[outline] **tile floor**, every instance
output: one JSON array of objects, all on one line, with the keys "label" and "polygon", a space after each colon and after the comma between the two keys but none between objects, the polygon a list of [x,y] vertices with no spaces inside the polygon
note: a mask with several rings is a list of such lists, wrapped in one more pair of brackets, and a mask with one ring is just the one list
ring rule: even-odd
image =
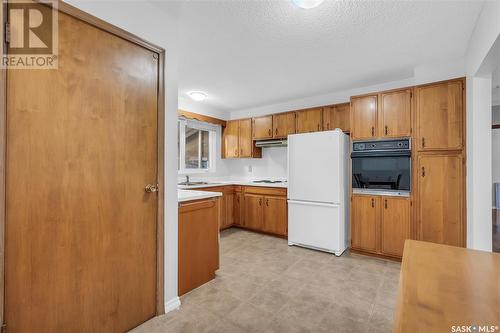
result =
[{"label": "tile floor", "polygon": [[288,333],[299,332],[391,332],[400,268],[400,263],[347,253],[338,258],[333,255],[301,248],[288,246],[286,240],[232,228],[221,233],[221,266],[214,280],[181,297],[181,309],[153,319],[133,330],[132,333],[183,332],[284,332]]}]

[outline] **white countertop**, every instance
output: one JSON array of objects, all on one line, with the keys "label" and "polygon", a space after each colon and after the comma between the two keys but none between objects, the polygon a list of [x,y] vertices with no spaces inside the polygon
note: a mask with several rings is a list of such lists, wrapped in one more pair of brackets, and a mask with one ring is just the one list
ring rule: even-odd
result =
[{"label": "white countertop", "polygon": [[211,187],[230,185],[255,186],[266,187],[287,188],[287,182],[273,183],[256,183],[250,180],[216,180],[212,181],[208,180],[208,184],[190,185],[178,185],[178,188],[183,190],[187,189],[191,189]]},{"label": "white countertop", "polygon": [[199,191],[193,190],[185,190],[179,189],[178,192],[178,202],[182,202],[196,200],[222,196],[222,193],[220,192]]}]

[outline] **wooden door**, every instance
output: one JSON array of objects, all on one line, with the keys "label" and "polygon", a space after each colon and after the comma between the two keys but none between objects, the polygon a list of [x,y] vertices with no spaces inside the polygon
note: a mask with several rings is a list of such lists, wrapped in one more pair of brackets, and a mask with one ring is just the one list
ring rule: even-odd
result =
[{"label": "wooden door", "polygon": [[351,135],[352,139],[371,139],[377,137],[377,111],[378,109],[377,102],[378,104],[377,95],[370,95],[372,96],[357,97],[351,98]]},{"label": "wooden door", "polygon": [[263,207],[262,208],[263,202],[263,197],[259,195],[247,194],[244,195],[245,213],[245,217],[244,226],[253,229],[260,230],[262,229]]},{"label": "wooden door", "polygon": [[465,246],[464,237],[464,225],[463,208],[465,192],[464,190],[463,157],[458,154],[442,154],[434,155],[420,155],[418,158],[417,181],[418,197],[417,195],[419,239],[425,241],[445,244],[457,246]]},{"label": "wooden door", "polygon": [[218,214],[217,199],[208,199],[206,200],[182,203],[179,208],[178,227],[178,291],[180,296],[195,288],[211,280],[215,277],[215,272],[219,267],[219,249]]},{"label": "wooden door", "polygon": [[416,89],[417,144],[419,150],[458,150],[463,148],[464,117],[463,94],[463,81],[452,81],[443,83],[418,87]]},{"label": "wooden door", "polygon": [[381,241],[381,253],[393,256],[402,257],[404,244],[405,240],[410,238],[410,222],[411,218],[410,199],[408,198],[390,197],[382,197],[382,207],[380,235]]},{"label": "wooden door", "polygon": [[377,242],[378,236],[377,232],[379,217],[379,198],[374,196],[356,195],[352,195],[352,210],[351,214],[352,218],[351,222],[352,224],[351,229],[352,247],[356,249],[372,252],[377,252]]},{"label": "wooden door", "polygon": [[239,122],[237,119],[232,121],[227,121],[226,126],[224,130],[224,148],[225,158],[235,158],[239,156]]},{"label": "wooden door", "polygon": [[273,137],[273,116],[271,115],[267,115],[269,116],[256,117],[252,119],[253,123],[253,139],[257,140],[264,139],[272,139]]},{"label": "wooden door", "polygon": [[156,311],[157,283],[157,209],[159,205],[157,193],[145,193],[145,184],[157,184],[158,136],[158,108],[159,64],[158,54],[60,12],[59,17],[59,66],[57,70],[12,70],[7,72],[7,116],[5,278],[5,320],[11,333],[46,332],[124,332],[153,317]]},{"label": "wooden door", "polygon": [[263,198],[264,202],[263,217],[263,230],[274,234],[286,236],[287,234],[287,201],[285,197],[275,197],[267,196]]},{"label": "wooden door", "polygon": [[252,157],[253,142],[252,139],[252,119],[243,119],[239,121],[239,157]]},{"label": "wooden door", "polygon": [[380,94],[380,116],[379,137],[407,137],[411,135],[411,89],[406,89],[404,90],[394,91]]},{"label": "wooden door", "polygon": [[296,133],[296,123],[295,116],[296,118],[295,112],[289,112],[285,113],[277,114],[273,115],[273,138],[286,138],[288,135]]},{"label": "wooden door", "polygon": [[345,132],[350,132],[350,103],[341,104],[325,107],[323,109],[323,130],[333,130],[339,128]]},{"label": "wooden door", "polygon": [[323,114],[322,108],[313,108],[315,109],[302,110],[296,112],[296,132],[299,133],[313,132],[322,131],[322,112]]}]

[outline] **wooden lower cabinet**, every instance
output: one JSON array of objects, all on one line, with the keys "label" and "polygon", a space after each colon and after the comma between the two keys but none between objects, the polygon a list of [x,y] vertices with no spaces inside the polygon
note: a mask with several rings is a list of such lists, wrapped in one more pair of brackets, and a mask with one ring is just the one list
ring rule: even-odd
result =
[{"label": "wooden lower cabinet", "polygon": [[464,160],[462,153],[441,153],[428,154],[420,154],[418,157],[418,165],[416,178],[417,184],[417,217],[418,239],[425,241],[456,246],[465,246],[465,230],[464,213],[465,197],[464,172],[463,168]]},{"label": "wooden lower cabinet", "polygon": [[411,203],[408,198],[390,197],[381,197],[382,204],[381,211],[380,236],[380,253],[391,256],[402,257],[405,239],[410,239]]},{"label": "wooden lower cabinet", "polygon": [[287,234],[287,201],[286,197],[263,197],[263,231],[271,233],[286,236]]},{"label": "wooden lower cabinet", "polygon": [[352,195],[351,218],[351,229],[352,249],[392,257],[401,258],[405,240],[411,238],[411,202],[410,198],[400,197],[391,197],[367,195]]},{"label": "wooden lower cabinet", "polygon": [[222,192],[223,196],[220,199],[220,230],[235,226],[281,236],[287,236],[288,221],[287,216],[287,190],[283,188],[260,187],[233,185],[199,188],[195,190],[218,192]]},{"label": "wooden lower cabinet", "polygon": [[259,195],[252,194],[248,194],[244,193],[244,217],[243,226],[252,229],[259,230],[263,230],[263,220],[262,222],[263,212],[262,205],[263,197]]},{"label": "wooden lower cabinet", "polygon": [[353,195],[352,199],[351,220],[351,230],[352,248],[355,249],[370,252],[377,252],[377,227],[379,219],[379,211],[378,207],[379,203],[378,197],[374,196],[357,195]]},{"label": "wooden lower cabinet", "polygon": [[183,202],[179,204],[178,233],[178,294],[182,295],[195,288],[211,280],[215,277],[215,272],[219,267],[219,243],[218,230],[219,208],[220,198],[211,198],[195,201]]}]

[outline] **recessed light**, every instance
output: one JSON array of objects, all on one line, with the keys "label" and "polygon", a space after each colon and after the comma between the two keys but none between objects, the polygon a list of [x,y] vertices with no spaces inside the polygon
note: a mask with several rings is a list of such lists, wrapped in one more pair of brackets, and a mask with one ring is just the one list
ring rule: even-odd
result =
[{"label": "recessed light", "polygon": [[324,0],[292,0],[293,4],[297,6],[298,7],[305,9],[309,9],[314,8],[320,5]]},{"label": "recessed light", "polygon": [[198,91],[188,92],[189,97],[195,101],[202,101],[206,99],[207,98],[207,94],[203,92]]}]

